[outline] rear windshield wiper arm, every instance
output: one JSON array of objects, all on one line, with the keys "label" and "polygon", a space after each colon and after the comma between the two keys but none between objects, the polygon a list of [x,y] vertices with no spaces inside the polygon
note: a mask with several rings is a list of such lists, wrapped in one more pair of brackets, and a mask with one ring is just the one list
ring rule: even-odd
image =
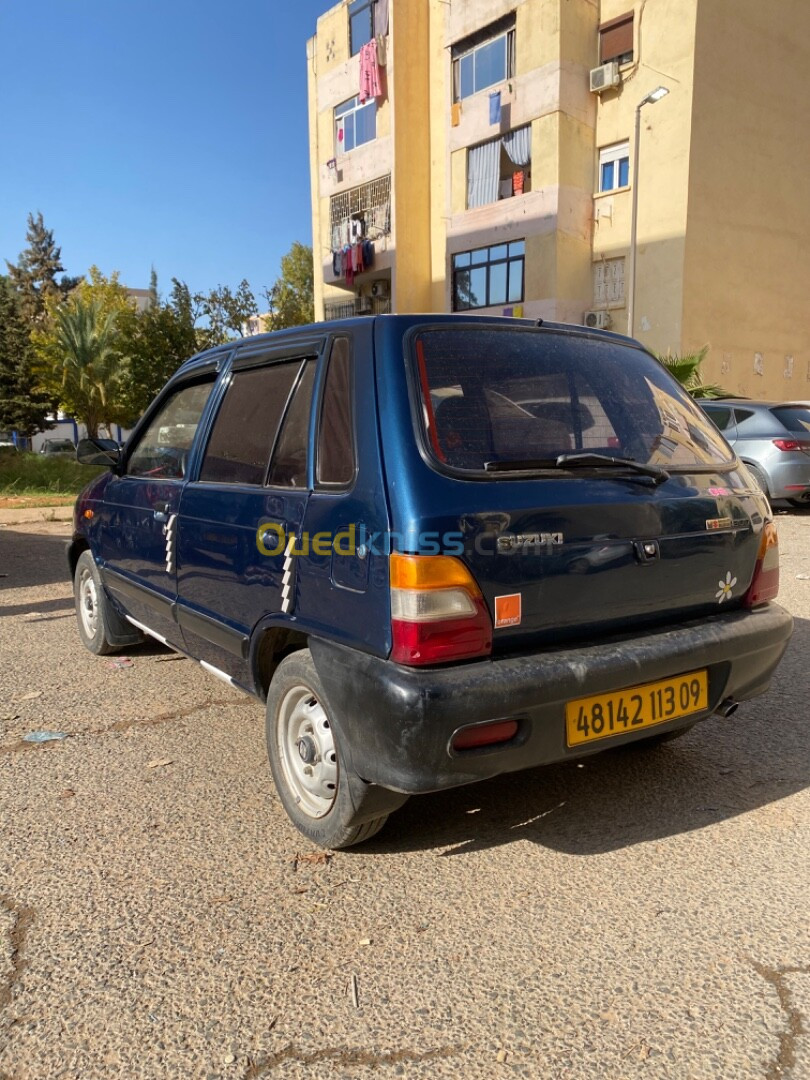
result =
[{"label": "rear windshield wiper arm", "polygon": [[625,469],[649,477],[657,485],[669,479],[670,474],[663,468],[642,464],[630,459],[588,452],[560,454],[554,458],[487,461],[484,466],[485,472],[515,472],[557,468],[584,467]]},{"label": "rear windshield wiper arm", "polygon": [[556,459],[557,466],[562,468],[574,465],[617,468],[623,468],[650,477],[656,485],[662,483],[670,478],[670,473],[662,467],[642,464],[632,459],[587,452],[584,453],[568,453],[559,455]]}]

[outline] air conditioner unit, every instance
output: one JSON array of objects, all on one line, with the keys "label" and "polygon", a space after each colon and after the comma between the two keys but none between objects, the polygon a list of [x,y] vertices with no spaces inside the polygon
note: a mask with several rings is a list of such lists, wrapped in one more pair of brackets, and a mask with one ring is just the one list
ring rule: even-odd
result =
[{"label": "air conditioner unit", "polygon": [[595,68],[590,71],[590,91],[594,93],[600,93],[605,90],[618,86],[620,82],[619,65],[617,61],[612,61]]},{"label": "air conditioner unit", "polygon": [[381,281],[376,281],[371,284],[371,295],[376,298],[383,298],[389,296],[389,287],[387,281],[379,280]]},{"label": "air conditioner unit", "polygon": [[612,324],[612,319],[609,311],[600,310],[595,311],[587,311],[584,315],[584,323],[588,328],[605,329],[609,329]]}]

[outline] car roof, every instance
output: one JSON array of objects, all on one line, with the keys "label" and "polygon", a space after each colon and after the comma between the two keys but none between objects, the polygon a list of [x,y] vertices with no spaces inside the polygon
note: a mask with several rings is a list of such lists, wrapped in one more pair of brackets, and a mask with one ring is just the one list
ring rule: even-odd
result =
[{"label": "car roof", "polygon": [[351,318],[313,323],[251,336],[231,341],[196,354],[181,365],[176,374],[187,374],[197,368],[221,362],[234,351],[239,353],[262,352],[271,347],[281,348],[308,338],[314,344],[321,341],[330,334],[362,327],[367,328],[370,324],[383,323],[389,327],[399,324],[398,329],[402,333],[416,325],[450,325],[484,327],[532,327],[536,329],[625,344],[646,352],[644,346],[635,339],[616,333],[575,324],[552,322],[540,319],[524,319],[484,314],[456,313],[419,313],[404,315],[358,316]]}]

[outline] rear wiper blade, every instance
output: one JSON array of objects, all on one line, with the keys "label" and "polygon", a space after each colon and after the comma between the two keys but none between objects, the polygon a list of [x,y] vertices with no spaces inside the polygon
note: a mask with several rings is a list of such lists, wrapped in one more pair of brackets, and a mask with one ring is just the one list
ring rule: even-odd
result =
[{"label": "rear wiper blade", "polygon": [[559,455],[556,459],[556,465],[562,468],[581,465],[585,467],[605,467],[626,469],[650,477],[656,485],[664,482],[670,478],[670,473],[662,467],[642,464],[632,459],[586,452],[584,453],[568,453]]},{"label": "rear wiper blade", "polygon": [[567,453],[551,458],[500,460],[485,462],[484,469],[488,473],[530,471],[544,469],[561,469],[583,467],[621,469],[625,469],[650,478],[653,484],[657,485],[669,479],[670,475],[665,469],[655,466],[641,464],[631,459],[586,452],[584,453]]},{"label": "rear wiper blade", "polygon": [[487,461],[484,465],[485,472],[497,472],[528,471],[546,468],[553,469],[557,467],[557,458],[546,458],[544,459],[529,459],[519,460],[511,459]]}]

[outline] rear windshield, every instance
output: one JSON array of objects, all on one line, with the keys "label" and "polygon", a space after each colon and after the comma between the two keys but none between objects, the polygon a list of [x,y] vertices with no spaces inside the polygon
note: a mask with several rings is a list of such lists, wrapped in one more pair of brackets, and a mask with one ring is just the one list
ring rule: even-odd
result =
[{"label": "rear windshield", "polygon": [[461,329],[455,328],[423,330],[415,341],[415,362],[422,400],[421,421],[428,451],[441,463],[455,469],[482,473],[487,463],[515,461],[552,462],[562,453],[588,452],[627,457],[644,464],[673,468],[731,463],[734,457],[712,423],[652,357],[639,349],[608,341],[552,331],[517,330],[513,328]]},{"label": "rear windshield", "polygon": [[806,435],[810,432],[810,408],[806,407],[789,406],[775,407],[771,411],[784,426],[786,428],[792,432],[798,433]]}]

